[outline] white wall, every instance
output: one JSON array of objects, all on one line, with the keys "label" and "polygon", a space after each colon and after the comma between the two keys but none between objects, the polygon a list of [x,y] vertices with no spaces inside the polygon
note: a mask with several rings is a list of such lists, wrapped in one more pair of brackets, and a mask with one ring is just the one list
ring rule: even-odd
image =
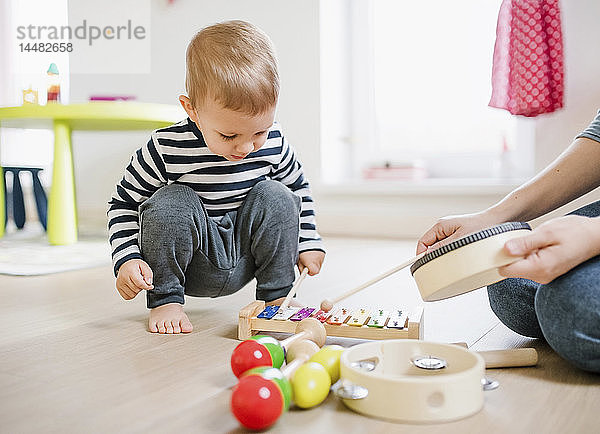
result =
[{"label": "white wall", "polygon": [[[234,0],[222,1],[200,0],[177,0],[170,4],[165,0],[152,0],[152,19],[151,28],[152,46],[151,73],[143,75],[109,75],[73,74],[71,80],[71,102],[85,102],[91,94],[134,94],[139,101],[178,104],[178,96],[184,92],[185,64],[185,51],[190,38],[204,26],[227,19],[242,19],[252,22],[264,30],[273,40],[278,54],[282,87],[277,118],[282,124],[285,133],[300,155],[310,178],[316,178],[320,164],[319,153],[320,116],[319,109],[319,0],[294,1],[290,0]],[[95,133],[75,132],[74,137],[74,152],[80,225],[84,230],[105,225],[106,204],[133,151],[148,139],[148,133]]]},{"label": "white wall", "polygon": [[[208,1],[176,0],[171,6],[162,0],[153,0],[152,19],[152,73],[147,75],[73,75],[71,83],[71,102],[85,101],[90,94],[107,93],[136,94],[140,101],[177,103],[177,95],[183,91],[185,47],[192,34],[203,26],[217,21],[236,18],[249,20],[261,27],[271,36],[278,50],[282,81],[282,90],[278,116],[290,140],[298,149],[315,191],[320,229],[322,233],[405,237],[416,238],[439,217],[450,214],[479,211],[500,199],[514,186],[491,186],[468,185],[455,188],[441,186],[407,189],[382,188],[375,191],[362,188],[325,188],[319,185],[320,151],[319,3],[326,0],[251,0]],[[536,170],[541,169],[561,152],[594,116],[600,105],[600,58],[598,54],[600,2],[593,0],[571,0],[561,2],[564,31],[566,70],[565,108],[557,113],[543,116],[535,120],[536,142]],[[80,218],[82,227],[105,225],[105,204],[132,151],[148,138],[146,133],[76,133],[74,142]],[[600,192],[594,192],[559,211],[564,212],[593,199],[600,199]]]},{"label": "white wall", "polygon": [[[400,187],[378,186],[371,188],[353,186],[324,188],[318,190],[317,198],[318,214],[321,231],[326,233],[417,238],[440,217],[452,214],[475,212],[486,208],[499,200],[515,186],[487,186],[479,184],[454,186],[434,185]],[[565,107],[558,112],[533,119],[535,133],[535,170],[539,171],[560,154],[594,117],[600,106],[600,59],[598,48],[600,37],[600,28],[597,24],[600,17],[600,2],[596,0],[565,0],[561,2],[566,72]],[[600,188],[549,215],[554,216],[565,213],[594,200],[600,200]]]}]

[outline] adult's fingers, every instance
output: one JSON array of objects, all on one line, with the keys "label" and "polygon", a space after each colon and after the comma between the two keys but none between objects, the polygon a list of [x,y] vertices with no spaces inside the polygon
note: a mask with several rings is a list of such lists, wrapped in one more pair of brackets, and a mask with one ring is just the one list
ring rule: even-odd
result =
[{"label": "adult's fingers", "polygon": [[530,234],[507,241],[504,246],[505,251],[514,256],[524,256],[542,248],[550,246],[554,244],[554,240],[550,239],[548,234],[543,231],[535,230],[530,233]]},{"label": "adult's fingers", "polygon": [[559,261],[554,247],[547,247],[528,255],[524,258],[518,260],[511,264],[499,268],[498,271],[501,276],[506,277],[516,277],[529,279],[544,284],[549,282],[566,271],[568,267],[565,268],[563,264]]},{"label": "adult's fingers", "polygon": [[458,230],[459,226],[453,224],[443,223],[438,222],[431,228],[418,240],[416,253],[419,254],[429,248],[438,247],[437,243],[450,237]]}]

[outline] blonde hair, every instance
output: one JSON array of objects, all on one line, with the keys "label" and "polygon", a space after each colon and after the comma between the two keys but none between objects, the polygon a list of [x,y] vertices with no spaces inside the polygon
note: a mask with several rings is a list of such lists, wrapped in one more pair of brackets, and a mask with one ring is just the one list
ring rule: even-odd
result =
[{"label": "blonde hair", "polygon": [[193,106],[198,108],[210,98],[219,103],[225,108],[251,115],[261,114],[276,105],[279,93],[279,77],[274,47],[268,36],[252,24],[238,20],[218,23],[204,28],[193,37],[187,49],[186,58],[186,90]]}]

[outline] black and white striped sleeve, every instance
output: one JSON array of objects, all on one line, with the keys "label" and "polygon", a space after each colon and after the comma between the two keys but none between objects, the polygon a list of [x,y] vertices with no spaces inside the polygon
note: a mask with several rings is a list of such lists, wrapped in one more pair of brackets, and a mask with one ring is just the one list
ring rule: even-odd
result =
[{"label": "black and white striped sleeve", "polygon": [[118,183],[109,203],[108,218],[109,241],[111,245],[113,266],[116,275],[120,266],[129,259],[142,258],[138,242],[139,226],[139,218],[138,207],[157,190],[168,182],[164,161],[159,151],[159,146],[155,132],[147,144],[138,149],[131,159],[120,182]]},{"label": "black and white striped sleeve", "polygon": [[316,224],[314,203],[308,181],[304,175],[301,163],[296,157],[293,149],[284,136],[282,136],[282,144],[281,159],[274,169],[272,178],[284,184],[293,192],[301,198],[301,204],[299,246],[299,252],[314,250],[325,251],[322,240],[317,231]]}]

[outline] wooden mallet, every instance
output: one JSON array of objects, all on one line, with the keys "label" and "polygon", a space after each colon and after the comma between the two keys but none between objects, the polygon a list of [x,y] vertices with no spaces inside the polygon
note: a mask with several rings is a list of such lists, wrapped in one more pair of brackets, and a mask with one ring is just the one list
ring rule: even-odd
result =
[{"label": "wooden mallet", "polygon": [[305,267],[296,281],[288,294],[279,308],[278,311],[284,311],[289,305],[292,299],[296,293],[298,288],[306,277],[308,273],[308,267]]},{"label": "wooden mallet", "polygon": [[334,304],[364,289],[397,272],[401,270],[406,267],[411,265],[427,253],[428,252],[422,252],[422,253],[406,261],[382,274],[366,282],[361,285],[338,296],[333,299],[326,299],[322,301],[320,307],[323,311],[327,312],[332,309]]}]

